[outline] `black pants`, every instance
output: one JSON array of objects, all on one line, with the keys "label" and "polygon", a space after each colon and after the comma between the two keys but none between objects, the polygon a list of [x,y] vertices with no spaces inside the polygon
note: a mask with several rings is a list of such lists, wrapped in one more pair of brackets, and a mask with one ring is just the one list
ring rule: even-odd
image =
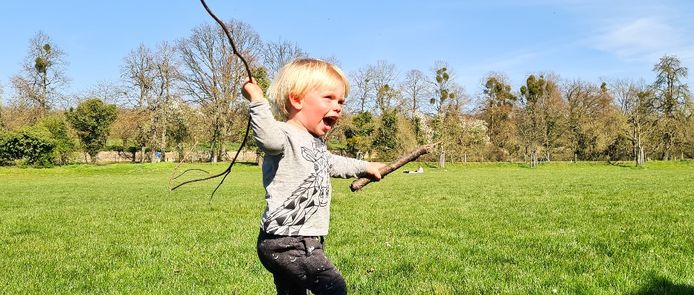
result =
[{"label": "black pants", "polygon": [[266,234],[261,230],[258,238],[257,249],[260,260],[264,267],[273,274],[277,294],[307,294],[307,289],[316,294],[347,294],[346,284],[342,276],[325,255],[323,248],[323,237],[307,237],[277,236]]}]

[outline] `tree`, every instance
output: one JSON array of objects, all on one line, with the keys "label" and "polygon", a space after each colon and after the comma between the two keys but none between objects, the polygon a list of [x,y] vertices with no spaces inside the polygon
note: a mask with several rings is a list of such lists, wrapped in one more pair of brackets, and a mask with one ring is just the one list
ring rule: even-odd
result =
[{"label": "tree", "polygon": [[418,144],[423,144],[427,142],[427,137],[430,135],[426,133],[427,126],[425,118],[423,113],[426,109],[427,101],[432,95],[431,81],[428,81],[424,73],[418,70],[410,70],[406,75],[405,79],[400,85],[400,92],[402,96],[404,107],[407,111],[412,128],[414,133],[415,139]]},{"label": "tree", "polygon": [[68,121],[76,131],[84,150],[88,153],[93,164],[97,162],[97,153],[105,146],[110,130],[111,125],[117,116],[116,106],[105,104],[98,98],[92,98],[80,103],[76,109],[71,109],[65,114]]},{"label": "tree", "polygon": [[155,103],[150,103],[151,116],[152,134],[155,139],[153,141],[158,142],[158,148],[161,152],[161,161],[166,161],[167,135],[168,121],[171,120],[172,112],[171,113],[172,105],[175,101],[181,102],[180,97],[177,91],[177,83],[180,79],[179,65],[176,61],[176,50],[166,42],[161,42],[158,47],[154,57],[154,62],[156,69],[155,73],[156,97]]},{"label": "tree", "polygon": [[22,72],[12,78],[12,84],[18,99],[26,101],[38,110],[37,114],[39,119],[47,114],[50,108],[63,96],[61,92],[68,83],[68,79],[65,74],[65,69],[66,63],[64,59],[65,54],[47,35],[42,32],[38,32],[30,41],[29,48],[29,53],[22,66]]},{"label": "tree", "polygon": [[126,149],[130,154],[130,158],[132,162],[136,162],[136,157],[137,151],[141,149],[144,145],[138,142],[138,138],[141,133],[140,127],[146,124],[149,118],[144,116],[147,115],[136,108],[127,108],[123,107],[117,109],[117,116],[111,127],[111,137],[120,140],[120,144],[125,152]]},{"label": "tree", "polygon": [[373,147],[378,153],[378,157],[382,160],[393,160],[398,155],[401,148],[401,144],[398,137],[399,130],[398,129],[398,118],[396,110],[387,110],[381,115],[381,119],[373,141]]},{"label": "tree", "polygon": [[413,131],[414,138],[417,145],[421,145],[431,143],[433,139],[434,131],[432,130],[431,121],[429,116],[422,113],[416,113],[414,118],[411,118],[410,121]]},{"label": "tree", "polygon": [[618,136],[619,130],[619,120],[616,116],[617,112],[613,103],[613,99],[608,90],[607,86],[604,82],[599,86],[581,81],[575,81],[567,85],[566,98],[568,106],[568,127],[569,141],[573,151],[574,156],[574,160],[595,160],[600,157],[607,155],[608,148]]},{"label": "tree", "polygon": [[347,104],[348,109],[356,113],[361,113],[367,111],[382,112],[401,106],[399,89],[397,89],[396,79],[398,75],[394,64],[391,64],[383,60],[379,60],[375,65],[368,65],[350,73],[350,97],[354,99],[347,100]]},{"label": "tree", "polygon": [[621,132],[631,141],[632,147],[632,158],[635,162],[636,166],[642,166],[645,162],[645,147],[648,140],[655,130],[655,126],[657,122],[655,110],[655,96],[645,85],[625,80],[618,80],[613,83],[612,88],[619,109],[626,119],[628,127]]},{"label": "tree", "polygon": [[483,100],[480,113],[482,118],[486,123],[489,139],[492,146],[491,151],[491,158],[498,161],[507,160],[512,152],[516,150],[517,140],[515,134],[514,118],[513,116],[516,105],[517,97],[511,92],[511,87],[504,76],[499,74],[490,74],[485,80],[483,91]]},{"label": "tree", "polygon": [[451,99],[447,102],[446,106],[449,110],[448,111],[452,110],[456,110],[461,113],[465,113],[464,109],[471,100],[467,94],[465,88],[461,85],[457,83],[451,83],[450,94],[452,94]]},{"label": "tree", "polygon": [[281,41],[266,43],[262,48],[261,52],[263,63],[268,72],[268,75],[271,80],[275,75],[284,65],[295,59],[308,56],[308,54],[299,47],[297,43],[293,42],[279,40]]},{"label": "tree", "polygon": [[430,98],[431,86],[431,82],[427,81],[426,75],[418,70],[410,70],[406,75],[405,80],[400,85],[401,92],[405,101],[405,107],[407,108],[410,118],[415,118],[417,112],[421,112],[423,107],[426,106],[426,101],[429,96]]},{"label": "tree", "polygon": [[70,162],[71,154],[75,151],[76,147],[75,141],[68,127],[66,120],[62,114],[53,114],[43,118],[37,125],[37,128],[43,128],[48,131],[54,147],[53,151],[54,155],[53,158],[55,163],[62,165],[68,164]]},{"label": "tree", "polygon": [[86,91],[84,95],[81,95],[81,98],[78,98],[79,101],[85,100],[92,97],[98,97],[103,98],[104,102],[111,104],[115,104],[121,107],[129,107],[128,94],[128,88],[119,81],[98,81]]},{"label": "tree", "polygon": [[361,159],[371,152],[372,146],[372,137],[375,130],[375,120],[373,116],[370,112],[360,112],[347,120],[342,124],[346,125],[344,129],[344,134],[346,139],[347,151],[349,153],[353,156]]},{"label": "tree", "polygon": [[690,99],[685,110],[687,120],[687,124],[685,129],[683,149],[685,152],[684,156],[688,158],[694,158],[694,103]]},{"label": "tree", "polygon": [[[124,64],[121,69],[121,76],[125,81],[130,93],[134,93],[135,97],[134,100],[135,109],[140,113],[138,117],[147,118],[151,118],[152,114],[149,103],[153,100],[153,93],[155,89],[155,85],[156,67],[154,61],[154,56],[151,50],[143,44],[139,44],[138,48],[132,50],[124,60]],[[144,162],[146,147],[153,145],[153,141],[151,120],[137,120],[140,124],[136,125],[138,146],[141,150],[142,157],[140,161]]]},{"label": "tree", "polygon": [[184,111],[176,110],[176,114],[168,123],[169,125],[167,129],[167,136],[171,139],[171,143],[177,151],[178,157],[177,161],[182,162],[184,158],[185,154],[185,150],[184,143],[191,137],[189,125],[182,113]]},{"label": "tree", "polygon": [[542,149],[544,149],[546,161],[550,161],[550,151],[556,145],[558,137],[561,133],[561,113],[563,108],[560,91],[554,79],[546,79],[543,74],[538,77],[534,75],[529,75],[525,85],[521,86],[520,91],[519,104],[521,108],[517,120],[519,135],[525,146],[526,155],[530,153],[530,159],[531,167],[536,167],[539,162],[539,155]]},{"label": "tree", "polygon": [[370,67],[363,67],[350,73],[350,83],[351,97],[354,98],[347,101],[349,109],[357,113],[362,113],[368,111],[372,106],[372,96],[375,91],[370,87],[373,80],[373,69]]},{"label": "tree", "polygon": [[19,100],[11,100],[8,104],[3,106],[3,122],[5,130],[18,130],[26,126],[32,126],[37,122],[37,118],[39,117],[37,109],[29,104],[25,101]]},{"label": "tree", "polygon": [[384,84],[377,89],[376,101],[376,105],[377,105],[381,114],[383,114],[399,109],[398,99],[400,95],[399,91],[388,84]]},{"label": "tree", "polygon": [[445,131],[449,140],[448,146],[446,151],[449,152],[449,160],[467,162],[470,155],[480,157],[481,151],[489,142],[489,138],[487,134],[487,129],[485,121],[472,118],[464,115],[460,110],[456,109],[452,106],[449,106],[449,110],[447,111],[444,119]]},{"label": "tree", "polygon": [[136,94],[135,107],[139,109],[145,109],[149,98],[154,88],[155,70],[154,59],[152,51],[142,43],[135,49],[131,50],[129,54],[124,59],[124,63],[121,69],[121,76],[125,82],[131,93]]},{"label": "tree", "polygon": [[4,95],[2,83],[0,83],[0,131],[3,131],[6,127],[6,126],[3,119],[3,102],[4,100],[3,95]]},{"label": "tree", "polygon": [[455,93],[450,90],[453,88],[452,74],[445,63],[440,63],[435,70],[434,95],[430,100],[430,104],[435,107],[435,113],[441,115],[445,109],[447,102],[455,98]]},{"label": "tree", "polygon": [[451,91],[452,86],[451,76],[446,65],[444,63],[440,63],[435,70],[434,96],[430,99],[430,103],[435,106],[436,113],[434,123],[434,140],[443,142],[439,146],[439,157],[438,164],[440,168],[444,168],[446,159],[446,149],[447,141],[446,134],[444,131],[444,125],[445,107],[447,102],[456,97],[456,93]]},{"label": "tree", "polygon": [[149,147],[149,159],[153,162],[157,160],[155,154],[157,150],[161,151],[162,161],[166,161],[167,133],[168,121],[171,115],[171,106],[180,96],[177,90],[180,79],[179,66],[176,59],[176,49],[167,42],[161,42],[154,52],[142,44],[131,52],[125,59],[121,75],[128,84],[130,91],[136,94],[135,109],[139,111],[141,116],[149,120],[138,120],[141,124],[137,126],[140,147],[144,156],[147,147]]},{"label": "tree", "polygon": [[[234,56],[226,38],[221,29],[207,25],[202,25],[195,28],[190,36],[181,40],[178,44],[183,70],[182,88],[186,96],[199,105],[208,127],[208,140],[210,147],[210,160],[215,163],[223,152],[222,141],[230,135],[230,126],[239,125],[247,119],[246,101],[240,95],[241,84],[246,78],[244,69],[240,60]],[[247,24],[237,21],[231,21],[226,23],[233,33],[237,48],[251,63],[258,61],[256,57],[261,48],[261,42],[257,33]]]},{"label": "tree", "polygon": [[684,80],[686,80],[688,75],[688,69],[682,65],[679,59],[674,56],[664,55],[652,70],[657,73],[656,79],[652,86],[657,100],[656,107],[660,116],[659,121],[661,132],[661,138],[663,146],[663,159],[668,160],[672,157],[675,150],[674,144],[682,139],[684,131],[683,127],[687,124],[684,113],[684,107],[690,99],[688,87]]},{"label": "tree", "polygon": [[561,137],[565,130],[566,106],[565,102],[563,99],[561,89],[558,84],[558,78],[550,74],[546,79],[546,95],[543,100],[543,113],[545,125],[544,141],[543,146],[545,151],[544,156],[545,161],[550,161],[552,157],[552,153],[557,149],[560,144]]}]

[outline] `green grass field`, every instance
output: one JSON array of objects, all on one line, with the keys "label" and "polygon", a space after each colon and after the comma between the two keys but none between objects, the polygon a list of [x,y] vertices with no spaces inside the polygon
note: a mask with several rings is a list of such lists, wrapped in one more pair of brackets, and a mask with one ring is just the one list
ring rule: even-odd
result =
[{"label": "green grass field", "polygon": [[[694,293],[694,163],[690,162],[649,163],[645,169],[625,165],[553,163],[534,169],[512,164],[484,164],[450,165],[445,169],[426,168],[425,174],[394,174],[356,194],[348,191],[350,180],[334,179],[331,232],[326,241],[326,251],[345,277],[352,294],[458,294],[462,293],[563,294],[629,293],[644,294]],[[202,293],[273,294],[272,277],[261,267],[254,249],[264,200],[259,167],[238,165],[212,201],[206,202],[216,182],[197,183],[170,193],[166,189],[172,164],[122,164],[101,166],[72,166],[43,169],[0,168],[0,293]],[[215,171],[223,170],[226,164],[193,166]]]}]

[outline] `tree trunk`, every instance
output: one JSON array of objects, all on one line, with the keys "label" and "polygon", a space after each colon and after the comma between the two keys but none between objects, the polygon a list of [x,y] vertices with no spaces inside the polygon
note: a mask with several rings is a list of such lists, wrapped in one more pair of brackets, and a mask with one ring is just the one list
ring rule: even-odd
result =
[{"label": "tree trunk", "polygon": [[156,132],[157,120],[155,119],[156,115],[155,110],[154,110],[150,112],[151,119],[150,122],[151,130],[150,139],[151,137],[150,144],[150,163],[155,163],[157,160],[157,155],[156,157],[157,149],[157,143],[156,145],[157,136]]},{"label": "tree trunk", "polygon": [[170,82],[168,78],[166,80],[166,86],[165,84],[166,89],[165,100],[162,109],[161,130],[161,140],[160,144],[161,154],[161,161],[166,163],[166,153],[167,139],[166,137],[167,133],[168,117],[167,119],[168,113],[168,109],[170,98]]},{"label": "tree trunk", "polygon": [[638,148],[637,146],[638,151],[637,158],[637,166],[641,166],[644,165],[645,161],[645,154],[643,148],[639,142]]},{"label": "tree trunk", "polygon": [[48,86],[47,79],[47,75],[45,71],[44,71],[41,76],[42,76],[42,81],[41,90],[42,92],[40,100],[40,118],[43,118],[48,113],[47,96],[47,84]]},{"label": "tree trunk", "polygon": [[666,161],[670,160],[671,156],[671,150],[670,152],[671,147],[670,134],[666,132],[664,142],[665,140],[664,147],[664,151],[663,160],[667,160]]},{"label": "tree trunk", "polygon": [[217,163],[218,161],[218,156],[216,152],[214,151],[216,150],[212,150],[211,153],[211,160],[209,160],[213,163]]},{"label": "tree trunk", "polygon": [[166,162],[166,135],[165,137],[166,131],[166,126],[163,126],[162,141],[162,143],[160,147],[161,152],[161,156],[160,161],[162,162]]},{"label": "tree trunk", "polygon": [[177,156],[177,160],[179,163],[183,161],[184,159],[184,150],[180,143],[177,149],[178,154]]},{"label": "tree trunk", "polygon": [[445,157],[446,159],[444,145],[442,144],[441,144],[438,163],[439,168],[445,168]]}]

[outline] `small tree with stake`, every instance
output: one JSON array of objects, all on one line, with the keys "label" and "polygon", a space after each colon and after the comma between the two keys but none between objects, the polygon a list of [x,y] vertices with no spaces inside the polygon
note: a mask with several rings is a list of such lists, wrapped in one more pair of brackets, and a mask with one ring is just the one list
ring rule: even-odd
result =
[{"label": "small tree with stake", "polygon": [[115,121],[117,114],[115,105],[104,104],[101,100],[94,98],[80,103],[76,109],[71,109],[66,113],[66,117],[71,125],[76,131],[85,151],[90,157],[91,162],[95,164],[97,154],[106,144],[106,140],[110,131],[111,124]]}]

